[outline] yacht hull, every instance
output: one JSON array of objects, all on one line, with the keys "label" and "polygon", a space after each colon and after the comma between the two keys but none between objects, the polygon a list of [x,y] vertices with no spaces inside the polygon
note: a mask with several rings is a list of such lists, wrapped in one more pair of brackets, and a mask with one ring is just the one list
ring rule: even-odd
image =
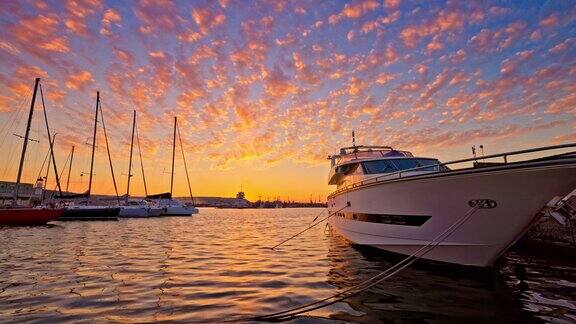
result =
[{"label": "yacht hull", "polygon": [[148,210],[148,217],[157,217],[162,215],[163,209],[162,208],[152,207]]},{"label": "yacht hull", "polygon": [[87,207],[68,207],[64,212],[62,216],[58,218],[58,221],[108,221],[112,220],[113,221],[118,220],[118,215],[121,208],[113,207],[85,206]]},{"label": "yacht hull", "polygon": [[150,207],[141,207],[125,206],[121,206],[120,209],[118,216],[121,218],[145,218],[150,216]]},{"label": "yacht hull", "polygon": [[195,207],[177,206],[167,206],[162,208],[162,212],[161,215],[164,216],[190,216],[198,213],[198,209],[194,208]]},{"label": "yacht hull", "polygon": [[[329,212],[338,214],[329,218],[330,224],[343,236],[354,243],[373,246],[388,251],[409,255],[431,242],[440,234],[472,210],[473,200],[488,199],[496,203],[494,207],[477,209],[468,221],[448,236],[438,245],[422,257],[426,259],[471,266],[489,266],[513,244],[514,244],[538,217],[539,212],[554,196],[564,196],[576,187],[576,162],[572,161],[564,164],[474,169],[463,172],[454,171],[410,177],[362,186],[328,197]],[[336,212],[350,202],[350,206],[340,212]]]},{"label": "yacht hull", "polygon": [[50,221],[55,220],[62,215],[64,211],[61,209],[21,208],[14,208],[10,209],[0,209],[0,225],[18,226],[39,225],[43,225]]}]

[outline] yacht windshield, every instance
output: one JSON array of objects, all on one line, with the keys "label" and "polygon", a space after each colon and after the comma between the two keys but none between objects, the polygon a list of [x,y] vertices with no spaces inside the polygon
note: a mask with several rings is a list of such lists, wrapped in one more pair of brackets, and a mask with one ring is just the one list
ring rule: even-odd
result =
[{"label": "yacht windshield", "polygon": [[[422,168],[414,171],[438,171],[439,168],[435,166],[441,162],[435,159],[411,159],[409,158],[405,159],[401,159],[393,159],[381,160],[367,161],[362,163],[365,174],[372,174],[387,173],[405,170],[422,167],[429,166],[429,168]],[[444,170],[445,167],[441,166],[440,170]]]},{"label": "yacht windshield", "polygon": [[364,173],[366,174],[370,174],[387,173],[398,171],[397,167],[388,160],[377,160],[373,161],[363,162]]}]

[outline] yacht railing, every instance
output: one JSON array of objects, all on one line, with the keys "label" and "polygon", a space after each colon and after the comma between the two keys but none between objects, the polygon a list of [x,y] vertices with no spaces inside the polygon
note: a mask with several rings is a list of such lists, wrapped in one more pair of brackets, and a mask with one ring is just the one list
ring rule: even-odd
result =
[{"label": "yacht railing", "polygon": [[[447,168],[441,168],[445,166],[457,164],[474,161],[475,162],[482,160],[497,158],[503,158],[502,166],[512,162],[508,162],[508,157],[524,154],[575,147],[576,147],[576,143],[565,144],[555,145],[509,152],[495,154],[451,161],[401,170],[377,176],[359,181],[343,187],[335,191],[328,196],[330,197],[341,192],[368,184],[394,179],[401,179],[405,173],[435,168],[435,172],[444,172],[457,171],[462,169],[451,170]],[[547,157],[564,156],[572,154],[576,154],[576,150],[558,155],[549,156]],[[524,161],[515,161],[519,163]],[[524,160],[525,162],[530,160]]]}]

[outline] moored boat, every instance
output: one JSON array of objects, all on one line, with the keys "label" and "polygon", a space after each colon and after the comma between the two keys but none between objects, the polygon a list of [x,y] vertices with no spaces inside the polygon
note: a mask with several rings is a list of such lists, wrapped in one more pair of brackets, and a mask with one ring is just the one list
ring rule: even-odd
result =
[{"label": "moored boat", "polygon": [[[538,218],[540,212],[551,200],[565,196],[576,187],[576,151],[514,162],[507,161],[512,156],[541,153],[554,149],[573,149],[576,144],[568,144],[487,156],[483,159],[503,158],[504,162],[492,163],[478,163],[482,158],[467,159],[443,163],[434,158],[416,157],[410,152],[379,146],[354,146],[341,149],[339,154],[330,157],[332,164],[328,183],[337,186],[337,190],[328,196],[328,209],[333,216],[329,218],[330,224],[342,235],[352,242],[406,255],[410,255],[428,246],[434,246],[420,257],[427,259],[471,266],[489,266],[527,231]],[[474,163],[472,167],[453,169],[449,166]],[[451,230],[440,240],[436,239],[447,230]]]},{"label": "moored boat", "polygon": [[163,194],[150,195],[146,198],[152,202],[152,207],[160,210],[160,216],[190,216],[198,213],[198,209],[192,205],[188,205],[181,202],[173,199],[170,193],[161,193]]},{"label": "moored boat", "polygon": [[[80,204],[70,205],[66,206],[63,215],[57,219],[60,221],[102,221],[117,220],[120,208],[116,206],[101,206],[92,204],[90,199],[93,179],[94,159],[97,135],[98,113],[101,108],[100,105],[100,92],[97,91],[95,112],[93,133],[92,146],[91,161],[90,168],[88,189],[85,193],[72,195],[75,198],[83,198],[87,199]],[[68,198],[63,195],[60,195],[59,198]]]},{"label": "moored boat", "polygon": [[162,208],[156,207],[149,204],[144,200],[130,200],[120,206],[120,211],[119,216],[123,218],[140,218],[160,216],[162,213]]},{"label": "moored boat", "polygon": [[86,206],[78,205],[76,206],[67,206],[64,211],[62,215],[58,219],[58,221],[113,221],[118,220],[118,216],[120,211],[119,207],[98,206],[94,206],[88,205]]},{"label": "moored boat", "polygon": [[[172,157],[171,179],[170,186],[170,192],[151,195],[147,195],[146,199],[153,201],[154,206],[161,209],[161,216],[190,216],[194,214],[198,214],[199,210],[194,205],[194,199],[192,192],[184,151],[184,149],[177,122],[177,117],[174,117],[174,130],[173,134]],[[185,204],[181,202],[174,200],[172,196],[174,180],[174,167],[176,144],[176,136],[178,135],[180,147],[181,149],[189,192],[190,200],[192,202]]]},{"label": "moored boat", "polygon": [[61,209],[45,208],[8,208],[4,209],[0,209],[0,225],[19,226],[39,225],[43,225],[60,217],[65,211]]},{"label": "moored boat", "polygon": [[[23,144],[16,182],[14,188],[14,205],[0,209],[0,225],[41,225],[56,219],[62,215],[63,210],[48,207],[38,208],[18,206],[18,193],[20,186],[21,179],[29,138],[30,129],[33,116],[35,101],[39,87],[43,105],[44,107],[44,101],[41,89],[40,78],[36,78],[33,91],[25,133],[23,140]],[[44,109],[44,114],[50,149],[50,154],[53,160],[54,158],[52,142],[48,125],[48,121],[45,106]],[[54,161],[54,169],[56,172],[56,165]],[[59,182],[57,179],[58,187],[59,189]]]}]

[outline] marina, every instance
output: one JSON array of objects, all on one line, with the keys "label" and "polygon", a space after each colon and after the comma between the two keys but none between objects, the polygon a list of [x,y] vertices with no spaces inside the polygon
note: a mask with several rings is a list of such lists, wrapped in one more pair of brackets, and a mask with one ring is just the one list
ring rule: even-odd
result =
[{"label": "marina", "polygon": [[114,322],[225,323],[575,323],[576,315],[576,0],[549,2],[360,0],[308,1],[172,1],[33,0],[5,2],[0,13],[0,273],[0,323]]}]

